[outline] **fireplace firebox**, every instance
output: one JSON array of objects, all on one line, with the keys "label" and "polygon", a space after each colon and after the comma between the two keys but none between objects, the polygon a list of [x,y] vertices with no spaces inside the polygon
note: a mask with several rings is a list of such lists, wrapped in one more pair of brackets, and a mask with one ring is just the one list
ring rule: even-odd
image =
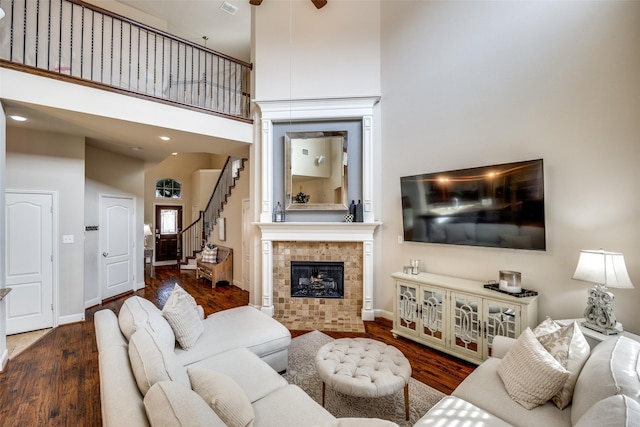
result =
[{"label": "fireplace firebox", "polygon": [[291,297],[308,298],[335,298],[339,299],[344,298],[344,262],[302,261],[291,261]]}]

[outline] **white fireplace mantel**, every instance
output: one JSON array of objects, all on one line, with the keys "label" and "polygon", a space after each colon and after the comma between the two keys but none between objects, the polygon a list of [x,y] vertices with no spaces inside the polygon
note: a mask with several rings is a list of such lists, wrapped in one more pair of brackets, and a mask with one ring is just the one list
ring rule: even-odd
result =
[{"label": "white fireplace mantel", "polygon": [[362,267],[363,287],[363,294],[362,321],[372,321],[375,317],[373,302],[373,248],[374,232],[381,222],[359,223],[319,222],[291,222],[271,223],[253,223],[261,229],[262,235],[262,282],[263,286],[262,311],[271,316],[274,316],[273,293],[273,241],[283,241],[342,242],[363,242],[363,263]]},{"label": "white fireplace mantel", "polygon": [[[379,142],[375,139],[374,108],[380,99],[380,95],[339,98],[272,100],[253,100],[259,109],[260,119],[260,142],[257,146],[261,163],[260,219],[256,224],[261,230],[262,252],[262,311],[272,316],[274,315],[273,293],[273,241],[355,242],[363,242],[363,297],[362,320],[374,320],[373,295],[373,287],[374,231],[381,223],[375,221],[374,196],[374,174],[373,161],[375,154],[379,154]],[[319,222],[292,222],[274,223],[272,216],[274,202],[273,197],[274,147],[273,124],[284,121],[343,120],[346,119],[357,119],[362,121],[362,189],[363,223]]]}]

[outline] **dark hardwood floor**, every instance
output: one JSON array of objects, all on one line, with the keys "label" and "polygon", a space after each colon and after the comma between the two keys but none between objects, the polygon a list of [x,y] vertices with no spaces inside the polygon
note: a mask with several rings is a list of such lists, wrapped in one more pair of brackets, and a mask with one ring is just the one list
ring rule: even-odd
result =
[{"label": "dark hardwood floor", "polygon": [[[103,309],[110,309],[118,313],[120,306],[130,294],[105,302],[101,305],[87,309],[85,322],[59,326],[26,350],[8,362],[5,371],[0,374],[0,426],[101,426],[101,418],[98,361],[93,321],[94,312]],[[410,359],[413,370],[413,377],[418,380],[448,394],[474,369],[474,365],[454,358],[403,338],[392,338],[390,321],[380,318],[373,322],[365,322],[366,332],[362,334],[325,332],[336,338],[347,336],[363,336],[379,340],[396,346]],[[154,278],[146,277],[146,288],[135,293],[140,296],[149,299],[159,307],[163,306],[175,283],[181,284],[204,308],[206,315],[217,311],[248,304],[248,293],[234,286],[211,288],[209,281],[195,279],[194,271],[178,271],[173,267],[155,267]],[[291,331],[294,337],[309,331]]]}]

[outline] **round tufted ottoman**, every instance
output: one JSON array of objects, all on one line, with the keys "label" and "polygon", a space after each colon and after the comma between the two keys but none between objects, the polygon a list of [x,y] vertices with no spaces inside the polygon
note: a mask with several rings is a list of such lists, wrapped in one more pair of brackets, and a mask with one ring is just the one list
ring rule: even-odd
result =
[{"label": "round tufted ottoman", "polygon": [[409,420],[409,406],[408,383],[412,370],[409,362],[403,354],[395,347],[367,338],[341,338],[326,344],[319,349],[316,355],[316,369],[320,378],[323,382],[322,395],[322,405],[325,405],[326,385],[343,394],[360,397],[379,397],[389,395],[397,392],[404,387],[405,418]]}]

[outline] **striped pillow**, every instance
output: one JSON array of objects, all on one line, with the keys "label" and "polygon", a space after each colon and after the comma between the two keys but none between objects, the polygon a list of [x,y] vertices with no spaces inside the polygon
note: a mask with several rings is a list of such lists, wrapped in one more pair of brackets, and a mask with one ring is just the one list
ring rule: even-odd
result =
[{"label": "striped pillow", "polygon": [[570,374],[538,341],[530,328],[526,328],[522,333],[511,350],[505,356],[498,367],[497,371],[505,386],[507,392],[511,398],[525,408],[530,410],[548,401],[561,390]]}]

